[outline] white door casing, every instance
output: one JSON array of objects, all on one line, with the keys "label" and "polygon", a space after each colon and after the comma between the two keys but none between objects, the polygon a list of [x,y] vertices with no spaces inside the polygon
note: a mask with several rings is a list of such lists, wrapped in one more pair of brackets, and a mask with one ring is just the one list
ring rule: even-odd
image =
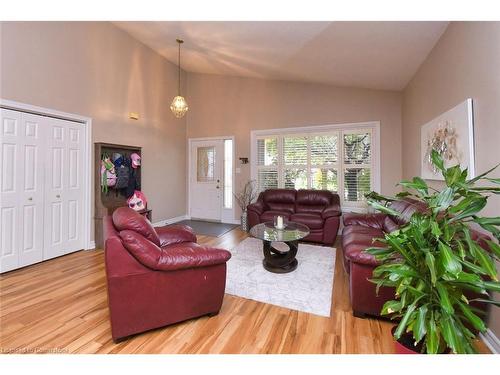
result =
[{"label": "white door casing", "polygon": [[224,140],[214,140],[192,141],[190,144],[190,174],[189,178],[190,200],[190,214],[191,218],[210,220],[217,221],[221,221],[223,197],[223,173],[224,151]]}]

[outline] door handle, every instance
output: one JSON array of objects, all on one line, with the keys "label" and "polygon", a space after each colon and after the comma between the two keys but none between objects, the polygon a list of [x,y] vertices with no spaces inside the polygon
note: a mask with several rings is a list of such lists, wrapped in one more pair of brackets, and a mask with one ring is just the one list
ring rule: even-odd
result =
[{"label": "door handle", "polygon": [[220,189],[219,184],[218,186],[217,184],[216,189]]},{"label": "door handle", "polygon": [[60,195],[58,194],[57,193],[56,198],[60,198]]},{"label": "door handle", "polygon": [[31,197],[29,197],[28,200],[31,201],[34,199]]}]

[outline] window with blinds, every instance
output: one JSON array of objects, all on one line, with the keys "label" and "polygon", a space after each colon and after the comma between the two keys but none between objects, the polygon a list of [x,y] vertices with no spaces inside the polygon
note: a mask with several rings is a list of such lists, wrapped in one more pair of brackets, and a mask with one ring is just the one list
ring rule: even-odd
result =
[{"label": "window with blinds", "polygon": [[364,205],[365,194],[373,190],[372,128],[366,129],[336,129],[332,131],[318,133],[312,132],[304,134],[279,134],[268,136],[257,137],[257,154],[255,159],[256,175],[257,184],[260,191],[272,188],[314,189],[335,191],[348,206]]}]

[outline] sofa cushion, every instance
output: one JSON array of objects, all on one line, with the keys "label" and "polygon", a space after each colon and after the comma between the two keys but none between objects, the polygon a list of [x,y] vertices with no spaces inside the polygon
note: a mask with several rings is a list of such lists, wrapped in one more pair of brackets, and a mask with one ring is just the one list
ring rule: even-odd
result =
[{"label": "sofa cushion", "polygon": [[321,214],[325,207],[329,206],[332,201],[332,195],[333,195],[330,191],[320,190],[310,190],[302,189],[297,191],[295,206],[296,213],[306,213],[313,214],[311,213]]},{"label": "sofa cushion", "polygon": [[352,262],[370,265],[377,266],[381,264],[381,262],[377,261],[374,256],[364,251],[369,247],[383,247],[383,244],[376,242],[369,245],[357,243],[351,243],[344,246],[343,245],[344,257]]},{"label": "sofa cushion", "polygon": [[295,213],[295,207],[296,191],[293,189],[267,189],[263,194],[263,199],[266,205],[270,211],[278,211],[282,212]]},{"label": "sofa cushion", "polygon": [[173,244],[191,242],[196,243],[197,239],[192,228],[186,225],[176,224],[177,225],[172,225],[160,227],[156,227],[156,231],[160,240],[160,246],[163,247],[168,246]]},{"label": "sofa cushion", "polygon": [[360,235],[369,235],[376,238],[381,238],[384,236],[384,232],[380,229],[371,227],[369,227],[362,225],[350,225],[344,227],[342,233],[343,237],[351,234],[355,235],[359,234]]},{"label": "sofa cushion", "polygon": [[408,223],[412,215],[416,212],[424,212],[428,209],[424,202],[419,201],[409,198],[404,199],[395,201],[391,203],[390,208],[399,212],[400,212],[400,215],[396,217],[391,215],[390,217],[394,222],[400,226]]},{"label": "sofa cushion", "polygon": [[349,234],[344,234],[342,237],[342,242],[343,246],[353,243],[366,245],[364,246],[368,247],[372,247],[376,239],[383,238],[383,233],[381,232],[378,234],[367,234],[355,233],[353,232]]},{"label": "sofa cushion", "polygon": [[322,229],[324,224],[324,220],[322,219],[321,215],[317,214],[303,213],[298,213],[296,214],[292,214],[290,217],[290,221],[291,221],[306,225],[308,228],[313,229]]},{"label": "sofa cushion", "polygon": [[261,222],[274,221],[274,218],[277,216],[281,216],[289,220],[290,214],[290,212],[286,211],[277,211],[271,210],[263,213],[260,217]]},{"label": "sofa cushion", "polygon": [[125,248],[142,264],[154,270],[167,271],[171,271],[190,268],[204,267],[224,263],[231,258],[231,253],[225,250],[206,247],[191,242],[184,244],[175,244],[162,249],[137,232],[132,230],[124,230],[119,233]]},{"label": "sofa cushion", "polygon": [[390,216],[386,216],[383,223],[383,228],[384,232],[389,233],[390,233],[398,229],[399,229],[399,225],[392,220]]},{"label": "sofa cushion", "polygon": [[155,245],[160,246],[160,241],[159,237],[151,223],[145,217],[128,207],[119,207],[113,212],[112,217],[113,223],[117,231],[130,230],[134,231],[139,233],[150,241],[152,241]]}]

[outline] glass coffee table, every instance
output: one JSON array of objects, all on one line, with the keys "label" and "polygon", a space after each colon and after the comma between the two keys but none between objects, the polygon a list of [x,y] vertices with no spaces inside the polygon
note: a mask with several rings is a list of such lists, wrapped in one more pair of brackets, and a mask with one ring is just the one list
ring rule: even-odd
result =
[{"label": "glass coffee table", "polygon": [[[298,241],[307,236],[310,232],[308,227],[302,224],[291,222],[286,223],[284,229],[276,229],[273,222],[267,222],[253,226],[250,231],[251,236],[262,240],[264,257],[263,264],[264,268],[270,272],[277,273],[286,273],[294,271],[297,267],[298,263],[296,256],[298,248]],[[271,246],[271,242],[283,242],[289,247],[289,251],[281,251]]]}]

